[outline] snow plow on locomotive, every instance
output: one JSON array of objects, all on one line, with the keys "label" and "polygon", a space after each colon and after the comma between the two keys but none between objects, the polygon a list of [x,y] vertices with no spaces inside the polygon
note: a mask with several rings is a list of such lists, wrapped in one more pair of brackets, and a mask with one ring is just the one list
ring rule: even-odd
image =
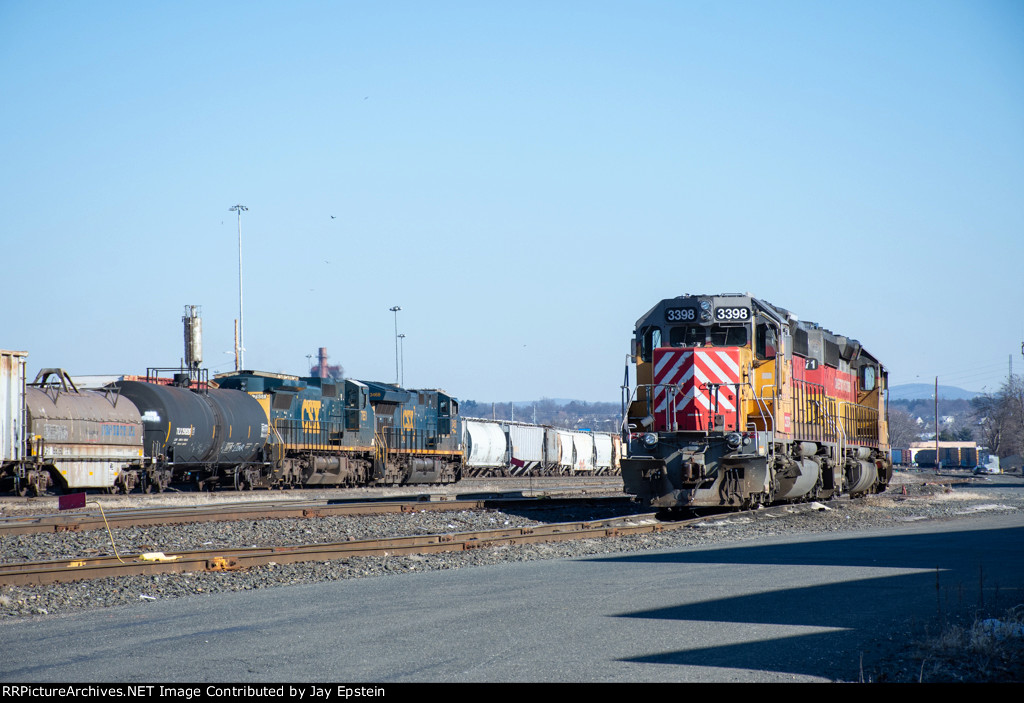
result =
[{"label": "snow plow on locomotive", "polygon": [[636,366],[636,388],[624,388],[623,442],[628,442],[628,457],[621,462],[625,491],[644,503],[658,508],[733,507],[859,495],[885,490],[892,473],[886,418],[886,372],[882,364],[856,341],[801,320],[788,311],[746,294],[682,296],[661,301],[636,322],[631,356]]}]

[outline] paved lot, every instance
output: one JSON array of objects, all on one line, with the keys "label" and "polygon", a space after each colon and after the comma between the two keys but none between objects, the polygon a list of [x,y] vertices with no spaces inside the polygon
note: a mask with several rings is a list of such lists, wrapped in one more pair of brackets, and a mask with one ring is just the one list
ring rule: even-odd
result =
[{"label": "paved lot", "polygon": [[3,681],[302,681],[309,682],[506,681],[775,681],[856,680],[862,665],[870,669],[884,656],[889,645],[940,612],[1022,601],[1024,515],[1007,514],[946,523],[922,524],[828,536],[781,537],[726,545],[572,560],[552,560],[334,582],[150,603],[146,608],[114,609],[3,624],[5,661]]}]

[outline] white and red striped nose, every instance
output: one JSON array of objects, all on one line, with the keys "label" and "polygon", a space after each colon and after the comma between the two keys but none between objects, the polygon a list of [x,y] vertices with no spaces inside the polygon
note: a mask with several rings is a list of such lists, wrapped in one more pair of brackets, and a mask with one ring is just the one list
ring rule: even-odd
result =
[{"label": "white and red striped nose", "polygon": [[656,430],[705,430],[713,425],[712,413],[724,415],[726,429],[736,430],[737,385],[740,381],[739,348],[727,347],[723,348],[658,348],[653,351],[654,385],[653,404]]}]

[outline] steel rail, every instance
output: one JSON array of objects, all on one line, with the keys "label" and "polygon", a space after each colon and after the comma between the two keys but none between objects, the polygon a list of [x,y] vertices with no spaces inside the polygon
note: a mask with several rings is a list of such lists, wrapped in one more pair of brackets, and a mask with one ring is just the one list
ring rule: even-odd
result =
[{"label": "steel rail", "polygon": [[0,536],[55,532],[83,532],[105,528],[106,523],[111,529],[165,525],[269,519],[289,519],[392,514],[432,511],[482,510],[531,506],[537,508],[556,508],[571,504],[605,504],[629,501],[624,497],[553,498],[548,496],[526,497],[511,492],[507,494],[497,493],[486,497],[427,500],[416,498],[405,500],[338,501],[334,500],[305,500],[281,502],[256,502],[160,508],[135,508],[107,511],[105,523],[101,512],[91,510],[72,513],[13,517],[0,519]]},{"label": "steel rail", "polygon": [[657,522],[654,512],[622,518],[580,522],[557,523],[527,527],[415,536],[321,544],[271,547],[244,547],[150,555],[137,554],[121,558],[110,556],[64,560],[0,564],[0,585],[36,585],[122,576],[207,571],[229,571],[273,564],[287,564],[308,561],[327,561],[360,556],[387,556],[462,551],[482,548],[579,539],[600,538],[659,532],[691,526],[698,522],[722,517],[711,516],[671,523]]}]

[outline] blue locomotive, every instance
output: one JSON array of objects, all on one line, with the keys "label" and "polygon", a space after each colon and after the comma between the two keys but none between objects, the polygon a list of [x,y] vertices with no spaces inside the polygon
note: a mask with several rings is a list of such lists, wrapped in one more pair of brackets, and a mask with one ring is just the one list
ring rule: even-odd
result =
[{"label": "blue locomotive", "polygon": [[251,371],[223,373],[214,378],[220,389],[243,391],[261,407],[268,426],[267,438],[259,460],[230,463],[231,480],[238,487],[305,485],[351,486],[376,484],[447,483],[458,481],[462,473],[463,457],[457,399],[439,390],[407,390],[388,384],[347,379],[338,380]]}]

